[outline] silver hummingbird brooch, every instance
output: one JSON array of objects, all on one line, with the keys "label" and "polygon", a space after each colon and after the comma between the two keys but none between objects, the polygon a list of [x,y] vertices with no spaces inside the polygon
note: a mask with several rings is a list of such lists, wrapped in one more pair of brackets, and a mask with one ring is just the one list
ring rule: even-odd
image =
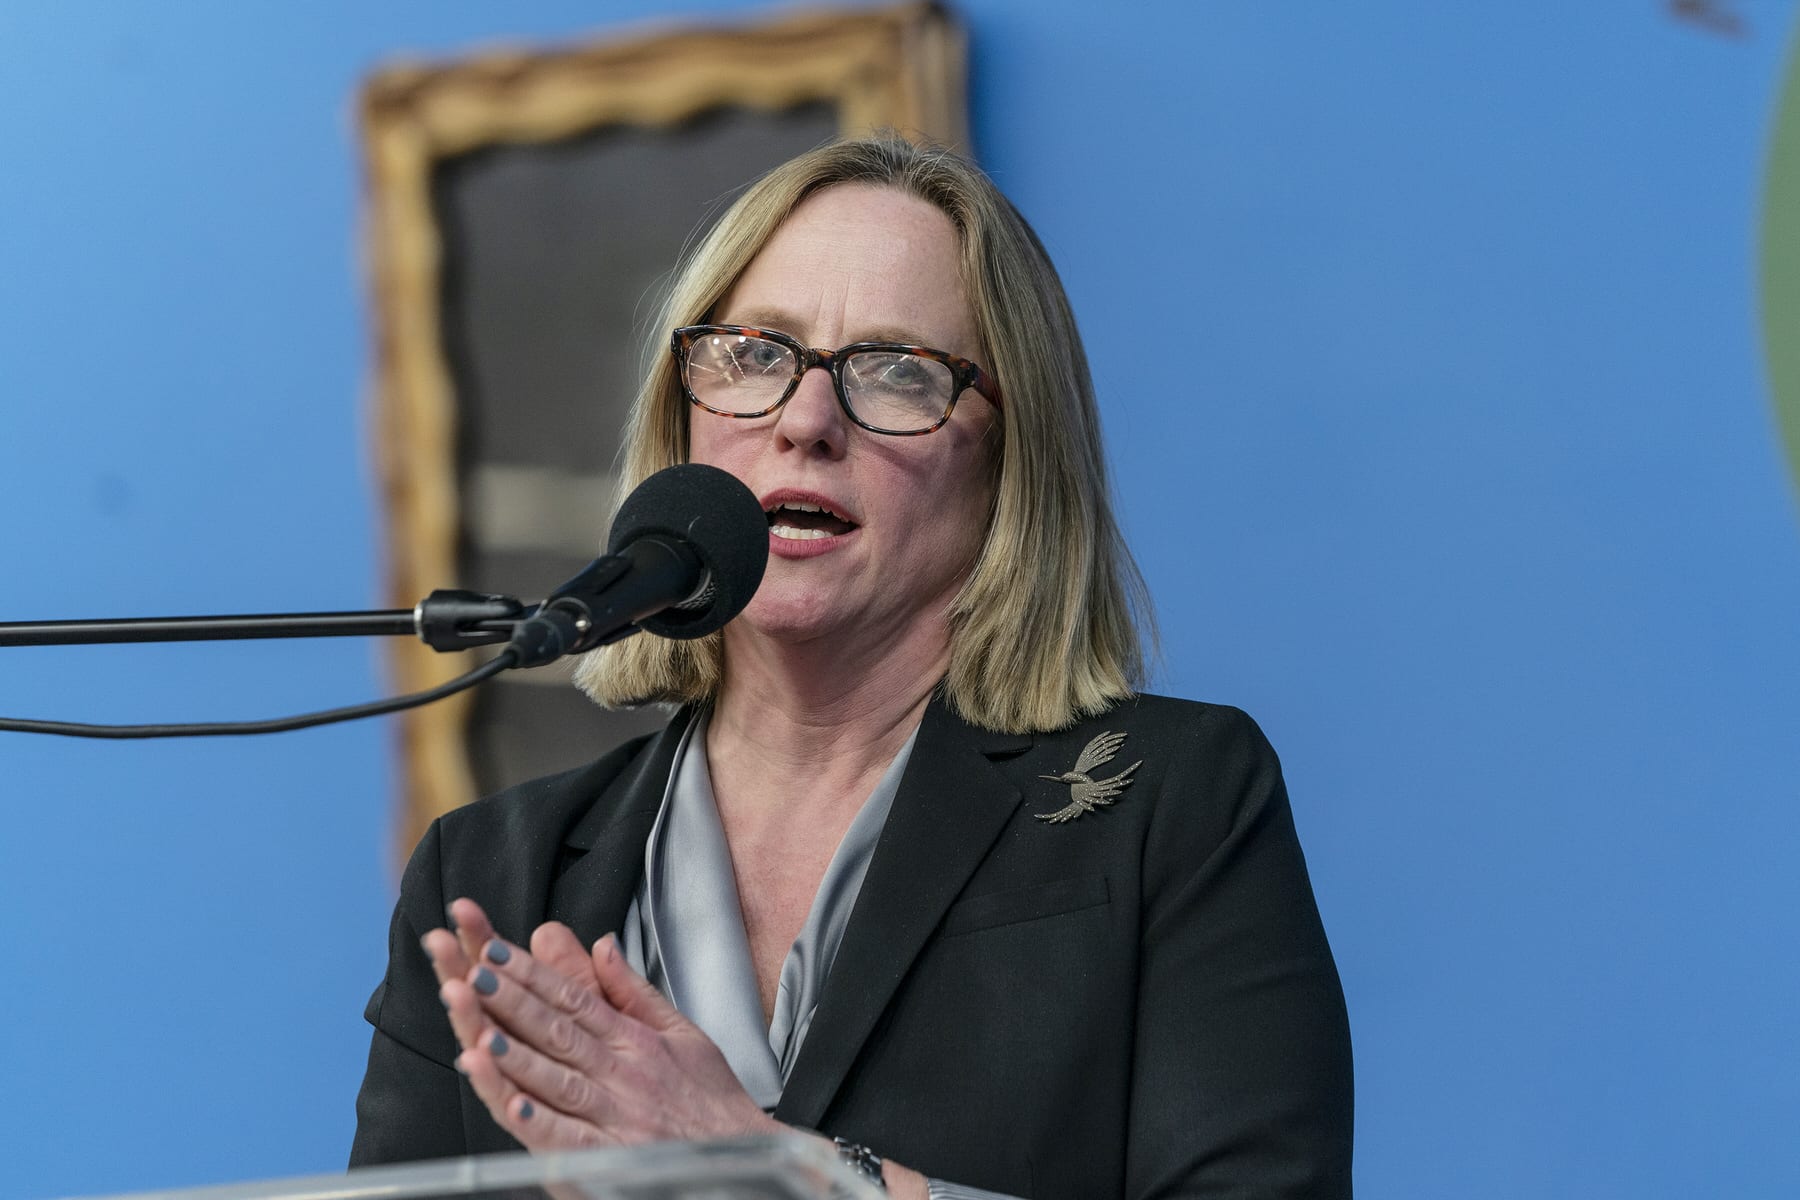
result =
[{"label": "silver hummingbird brooch", "polygon": [[1055,812],[1036,814],[1037,819],[1052,823],[1064,823],[1101,807],[1111,805],[1131,781],[1142,760],[1133,763],[1117,774],[1101,780],[1094,780],[1089,773],[1112,760],[1127,738],[1127,733],[1103,732],[1090,741],[1080,754],[1072,770],[1056,775],[1040,775],[1039,778],[1069,784],[1071,791],[1070,803]]}]

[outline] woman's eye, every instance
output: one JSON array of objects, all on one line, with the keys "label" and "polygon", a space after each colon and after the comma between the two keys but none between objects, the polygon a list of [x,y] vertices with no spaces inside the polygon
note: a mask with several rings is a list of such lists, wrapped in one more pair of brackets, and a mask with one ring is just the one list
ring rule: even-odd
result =
[{"label": "woman's eye", "polygon": [[881,371],[881,381],[884,386],[897,390],[918,390],[933,387],[936,378],[925,361],[915,356],[897,356]]},{"label": "woman's eye", "polygon": [[736,346],[733,359],[747,372],[764,372],[782,367],[787,357],[786,349],[768,341],[747,339]]}]

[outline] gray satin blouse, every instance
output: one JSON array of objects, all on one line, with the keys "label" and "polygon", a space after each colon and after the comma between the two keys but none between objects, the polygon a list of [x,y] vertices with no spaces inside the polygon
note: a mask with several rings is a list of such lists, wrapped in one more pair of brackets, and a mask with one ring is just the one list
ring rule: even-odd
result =
[{"label": "gray satin blouse", "polygon": [[[772,1017],[766,1027],[737,892],[734,869],[719,819],[704,746],[709,714],[703,712],[690,724],[679,745],[663,801],[646,846],[645,871],[620,932],[621,947],[629,963],[714,1041],[749,1094],[767,1111],[775,1108],[796,1060],[917,737],[915,728],[858,812],[829,863],[805,923],[782,965]],[[999,1194],[929,1179],[932,1200],[1012,1200]]]},{"label": "gray satin blouse", "polygon": [[766,1026],[738,897],[733,866],[717,812],[705,750],[706,713],[692,721],[680,744],[661,809],[647,841],[645,871],[620,935],[626,959],[718,1044],[745,1089],[767,1111],[775,1107],[803,1042],[917,734],[914,730],[857,814],[828,865],[806,921],[783,963],[772,1018]]}]

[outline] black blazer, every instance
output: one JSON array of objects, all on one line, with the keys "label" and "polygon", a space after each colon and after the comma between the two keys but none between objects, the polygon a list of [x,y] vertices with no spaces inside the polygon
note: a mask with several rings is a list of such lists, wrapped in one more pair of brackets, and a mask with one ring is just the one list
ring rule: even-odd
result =
[{"label": "black blazer", "polygon": [[[1144,696],[1059,733],[1030,736],[987,733],[932,702],[776,1118],[852,1139],[930,1176],[1038,1200],[1198,1196],[1349,1197],[1352,1089],[1348,1025],[1340,985],[1315,906],[1275,755],[1252,721],[1237,709]],[[644,851],[688,712],[659,734],[629,743],[584,768],[521,785],[441,818],[424,837],[407,868],[391,928],[389,969],[365,1013],[375,1028],[351,1161],[355,1165],[517,1149],[450,1065],[457,1052],[418,938],[443,922],[445,902],[465,894],[483,905],[504,937],[522,943],[543,920],[563,920],[588,944],[620,926],[641,877]],[[1142,762],[1112,805],[1057,825],[1036,818],[1069,803],[1070,786],[1047,778],[1071,769],[1090,740],[1108,730],[1128,737],[1097,779]]]}]

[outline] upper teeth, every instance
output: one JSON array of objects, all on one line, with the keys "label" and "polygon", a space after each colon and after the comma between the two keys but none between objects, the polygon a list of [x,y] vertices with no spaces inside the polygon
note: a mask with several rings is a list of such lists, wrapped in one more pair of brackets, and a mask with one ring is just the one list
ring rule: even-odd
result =
[{"label": "upper teeth", "polygon": [[810,513],[824,513],[842,519],[848,519],[826,506],[810,502],[789,501],[780,503],[771,510],[772,514],[785,510]]}]

